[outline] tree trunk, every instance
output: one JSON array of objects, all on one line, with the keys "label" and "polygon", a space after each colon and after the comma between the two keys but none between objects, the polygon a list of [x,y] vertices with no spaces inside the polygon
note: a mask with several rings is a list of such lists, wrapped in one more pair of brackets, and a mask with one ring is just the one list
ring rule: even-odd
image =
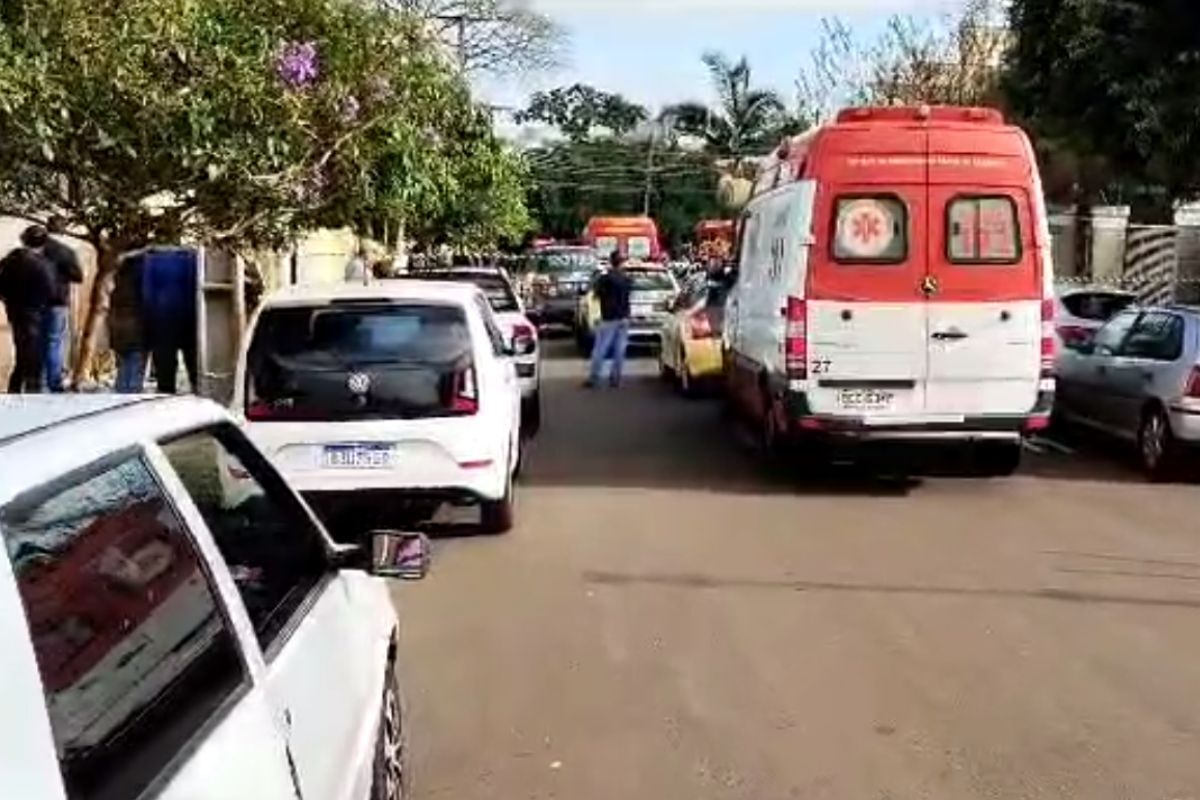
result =
[{"label": "tree trunk", "polygon": [[98,243],[94,242],[97,250],[97,273],[93,282],[85,315],[80,343],[72,369],[72,384],[78,388],[93,377],[93,363],[101,328],[107,318],[115,274],[119,264],[120,250],[112,241],[102,241]]}]

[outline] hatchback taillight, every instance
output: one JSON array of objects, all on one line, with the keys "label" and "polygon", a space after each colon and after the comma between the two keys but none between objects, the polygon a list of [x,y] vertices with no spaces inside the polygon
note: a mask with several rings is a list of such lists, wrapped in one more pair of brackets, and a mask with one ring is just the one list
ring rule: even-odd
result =
[{"label": "hatchback taillight", "polygon": [[1043,300],[1041,307],[1041,366],[1040,370],[1042,379],[1053,378],[1055,370],[1056,342],[1054,325],[1055,311],[1055,303],[1053,299]]},{"label": "hatchback taillight", "polygon": [[523,323],[519,323],[513,326],[512,341],[513,350],[516,355],[530,355],[537,351],[537,334],[535,329],[529,325]]},{"label": "hatchback taillight", "polygon": [[1185,396],[1191,398],[1200,398],[1200,366],[1194,366],[1191,372],[1185,392]]},{"label": "hatchback taillight", "polygon": [[1058,336],[1066,345],[1076,345],[1087,341],[1091,335],[1091,330],[1086,327],[1075,325],[1065,325],[1057,327]]},{"label": "hatchback taillight", "polygon": [[474,414],[478,411],[479,403],[479,396],[476,372],[474,366],[469,366],[458,371],[452,376],[453,394],[451,400],[451,410],[460,414]]},{"label": "hatchback taillight", "polygon": [[688,319],[690,337],[693,339],[710,339],[714,337],[715,333],[712,321],[707,311],[702,310],[690,315]]},{"label": "hatchback taillight", "polygon": [[786,313],[785,358],[786,369],[789,379],[805,379],[807,375],[807,324],[806,301],[796,297],[789,297],[787,301]]},{"label": "hatchback taillight", "polygon": [[296,415],[291,403],[284,401],[270,402],[259,400],[248,404],[246,410],[246,420],[252,422],[275,421],[285,420],[296,417]]}]

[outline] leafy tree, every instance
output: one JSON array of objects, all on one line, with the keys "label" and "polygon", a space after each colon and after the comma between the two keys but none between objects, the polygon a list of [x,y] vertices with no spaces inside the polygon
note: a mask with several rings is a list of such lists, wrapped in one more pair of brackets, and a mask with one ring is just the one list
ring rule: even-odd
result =
[{"label": "leafy tree", "polygon": [[533,95],[528,108],[514,115],[517,123],[541,122],[553,126],[573,141],[584,141],[597,129],[603,129],[617,136],[626,134],[648,119],[649,114],[646,108],[629,101],[619,94],[608,93],[584,84],[576,84],[569,87],[561,87],[545,92],[538,92]]},{"label": "leafy tree", "polygon": [[543,234],[569,240],[579,237],[589,217],[600,215],[640,215],[648,198],[650,215],[655,218],[669,247],[675,250],[688,239],[697,220],[722,216],[716,194],[718,174],[710,156],[657,142],[652,158],[648,141],[605,139],[589,141],[567,141],[529,152],[531,183],[528,204]]},{"label": "leafy tree", "polygon": [[565,32],[550,17],[511,0],[388,0],[393,6],[419,17],[446,42],[453,47],[461,64],[467,71],[500,74],[539,71],[557,66],[566,41]]},{"label": "leafy tree", "polygon": [[823,20],[823,37],[811,55],[811,63],[798,77],[797,86],[805,106],[820,119],[827,119],[847,105],[916,105],[920,104],[993,105],[1000,101],[998,87],[1002,60],[1008,41],[998,0],[967,0],[961,11],[935,24],[901,15],[890,16],[883,33],[873,41],[864,44],[847,24],[836,18]]},{"label": "leafy tree", "polygon": [[702,57],[710,73],[719,104],[716,108],[693,102],[676,104],[664,110],[662,118],[669,121],[677,132],[703,139],[709,151],[714,155],[739,157],[764,152],[776,144],[782,135],[804,127],[803,121],[789,116],[784,103],[776,92],[753,87],[751,66],[745,57],[733,63],[720,53],[710,51]]},{"label": "leafy tree", "polygon": [[1200,87],[1200,6],[1188,0],[1163,0],[1153,3],[1116,3],[1093,0],[1014,0],[1009,11],[1013,42],[1005,88],[1013,108],[1044,136],[1087,158],[1100,158],[1128,180],[1165,188],[1168,198],[1190,197],[1200,191]]},{"label": "leafy tree", "polygon": [[[0,211],[36,219],[55,211],[98,250],[100,266],[75,375],[80,379],[89,361],[119,253],[148,242],[188,239],[238,246],[275,245],[312,226],[354,224],[385,216],[402,221],[465,201],[460,191],[488,186],[487,182],[442,179],[479,166],[463,167],[464,148],[476,157],[492,144],[490,129],[463,123],[478,118],[467,88],[417,21],[377,4],[339,0],[27,0],[0,26]],[[520,178],[511,171],[496,175],[502,183]]]}]

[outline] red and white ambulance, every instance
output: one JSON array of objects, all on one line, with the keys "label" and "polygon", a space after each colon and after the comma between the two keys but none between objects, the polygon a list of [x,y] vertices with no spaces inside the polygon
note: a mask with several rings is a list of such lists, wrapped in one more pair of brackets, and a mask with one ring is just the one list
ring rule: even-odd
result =
[{"label": "red and white ambulance", "polygon": [[765,166],[740,225],[738,276],[727,307],[725,334],[728,389],[735,404],[759,425],[765,447],[771,450],[790,440],[936,442],[971,447],[984,474],[1011,474],[1019,464],[1022,436],[1047,426],[1054,394],[1054,347],[1052,273],[1047,219],[1035,157],[1027,136],[990,108],[923,107],[845,109],[832,123],[785,142]]}]

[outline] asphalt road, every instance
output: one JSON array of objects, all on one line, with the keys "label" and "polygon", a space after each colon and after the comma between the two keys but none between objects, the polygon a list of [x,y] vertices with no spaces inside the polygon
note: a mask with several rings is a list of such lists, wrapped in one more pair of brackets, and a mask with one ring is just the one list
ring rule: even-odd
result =
[{"label": "asphalt road", "polygon": [[425,582],[397,587],[418,798],[697,799],[706,798],[896,800],[912,798],[1055,798],[1181,800],[1200,797],[1200,490],[1195,486],[1148,486],[1114,454],[1039,446],[1017,478],[999,481],[936,479],[904,484],[844,476],[811,486],[767,476],[719,420],[713,404],[678,399],[652,376],[652,361],[621,392],[583,392],[579,362],[560,359],[549,364],[546,429],[531,451],[519,502],[519,527],[509,536],[441,538],[433,574]]}]

